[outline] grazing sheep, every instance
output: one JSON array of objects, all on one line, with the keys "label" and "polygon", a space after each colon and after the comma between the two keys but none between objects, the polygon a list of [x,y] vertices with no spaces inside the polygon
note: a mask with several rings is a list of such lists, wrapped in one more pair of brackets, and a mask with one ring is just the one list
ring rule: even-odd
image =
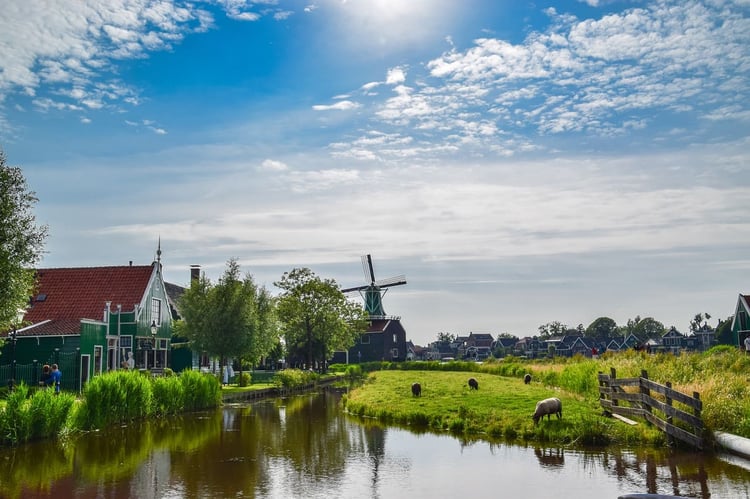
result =
[{"label": "grazing sheep", "polygon": [[421,387],[420,383],[414,383],[412,384],[411,388],[413,396],[417,396],[417,397],[421,396]]},{"label": "grazing sheep", "polygon": [[525,384],[529,384],[531,381],[531,375],[527,373],[524,377],[524,382]]},{"label": "grazing sheep", "polygon": [[559,420],[562,416],[562,402],[557,398],[549,398],[538,402],[534,413],[532,417],[536,426],[539,420],[543,418],[544,415],[547,415],[549,421],[551,414],[556,414]]},{"label": "grazing sheep", "polygon": [[473,378],[469,378],[468,383],[469,388],[472,389],[478,390],[478,382],[475,378],[471,377]]}]

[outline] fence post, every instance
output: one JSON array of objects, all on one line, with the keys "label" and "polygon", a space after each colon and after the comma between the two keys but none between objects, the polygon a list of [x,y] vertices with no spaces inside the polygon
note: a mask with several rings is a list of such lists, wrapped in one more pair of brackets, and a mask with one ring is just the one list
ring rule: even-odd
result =
[{"label": "fence post", "polygon": [[639,382],[641,397],[641,409],[646,412],[651,413],[652,409],[649,402],[647,402],[647,397],[650,397],[650,390],[642,380],[648,380],[648,374],[646,370],[641,370],[641,381]]},{"label": "fence post", "polygon": [[[672,387],[672,383],[668,381],[665,384],[668,390],[667,390],[665,395],[666,399],[666,406],[672,407],[673,403],[672,399],[669,394]],[[667,414],[666,419],[668,425],[671,426],[673,425],[673,418],[671,414]],[[669,432],[667,432],[667,440],[670,445],[673,445],[673,440]]]},{"label": "fence post", "polygon": [[[694,408],[694,416],[700,421],[702,421],[701,417],[700,398],[700,394],[697,392],[693,392],[693,399],[697,402]],[[694,426],[694,431],[696,436],[703,440],[703,427]]]},{"label": "fence post", "polygon": [[[616,378],[616,370],[613,366],[610,370],[610,384],[611,392],[614,396],[615,389],[614,385],[614,381]],[[619,401],[613,396],[612,401],[612,407],[617,406],[619,405]]]}]

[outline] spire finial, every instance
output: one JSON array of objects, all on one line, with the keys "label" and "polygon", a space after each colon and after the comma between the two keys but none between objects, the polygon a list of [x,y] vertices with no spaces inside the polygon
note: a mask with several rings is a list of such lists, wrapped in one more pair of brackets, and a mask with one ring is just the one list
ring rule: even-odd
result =
[{"label": "spire finial", "polygon": [[158,239],[157,256],[157,263],[160,263],[161,254],[160,239],[160,234]]}]

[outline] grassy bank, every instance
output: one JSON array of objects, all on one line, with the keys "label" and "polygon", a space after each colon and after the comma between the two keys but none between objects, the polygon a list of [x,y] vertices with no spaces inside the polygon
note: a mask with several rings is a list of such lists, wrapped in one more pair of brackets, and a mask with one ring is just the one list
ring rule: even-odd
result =
[{"label": "grassy bank", "polygon": [[31,392],[28,386],[20,385],[0,405],[0,445],[13,445],[40,439],[53,437],[73,432],[100,429],[149,417],[159,417],[216,406],[221,403],[220,385],[216,377],[193,371],[185,371],[178,376],[156,378],[133,371],[115,371],[94,377],[86,386],[80,398],[64,392],[56,396],[53,391],[42,389]]},{"label": "grassy bank", "polygon": [[[381,368],[370,373],[365,384],[348,395],[345,401],[347,411],[357,415],[377,418],[383,421],[484,438],[497,438],[560,443],[599,444],[638,444],[661,445],[666,443],[665,436],[644,422],[631,426],[603,416],[599,403],[597,374],[615,368],[619,377],[637,376],[645,369],[652,380],[662,383],[670,381],[675,389],[691,394],[694,390],[700,394],[704,405],[702,416],[708,435],[718,429],[750,438],[750,356],[729,347],[718,347],[702,354],[666,355],[648,355],[637,351],[606,355],[599,359],[571,358],[534,362],[511,358],[482,364],[458,362],[416,362],[363,366],[365,370]],[[563,420],[545,421],[534,427],[531,416],[537,400],[556,395],[563,401]],[[422,397],[412,397],[410,387],[415,380],[423,385]],[[480,391],[468,391],[467,380],[470,375],[479,380]],[[526,386],[521,379],[525,373],[531,373],[534,381]]]}]

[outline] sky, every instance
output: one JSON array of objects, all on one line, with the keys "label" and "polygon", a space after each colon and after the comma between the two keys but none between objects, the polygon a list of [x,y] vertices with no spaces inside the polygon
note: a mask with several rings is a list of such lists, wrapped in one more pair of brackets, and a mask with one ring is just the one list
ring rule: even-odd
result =
[{"label": "sky", "polygon": [[750,218],[750,0],[409,0],[84,0],[72,1],[4,0],[0,21],[0,144],[9,165],[19,166],[39,200],[34,209],[38,222],[50,226],[41,267],[151,264],[160,241],[165,281],[188,286],[190,266],[196,264],[215,283],[231,258],[271,293],[284,272],[304,266],[344,288],[367,284],[360,257],[371,254],[376,280],[404,274],[408,284],[389,288],[383,299],[386,313],[399,316],[410,340],[424,346],[442,332],[535,335],[540,325],[556,321],[575,328],[605,315],[622,325],[635,316],[650,317],[685,332],[696,313],[710,313],[712,324],[733,314],[739,293],[750,293]]}]

